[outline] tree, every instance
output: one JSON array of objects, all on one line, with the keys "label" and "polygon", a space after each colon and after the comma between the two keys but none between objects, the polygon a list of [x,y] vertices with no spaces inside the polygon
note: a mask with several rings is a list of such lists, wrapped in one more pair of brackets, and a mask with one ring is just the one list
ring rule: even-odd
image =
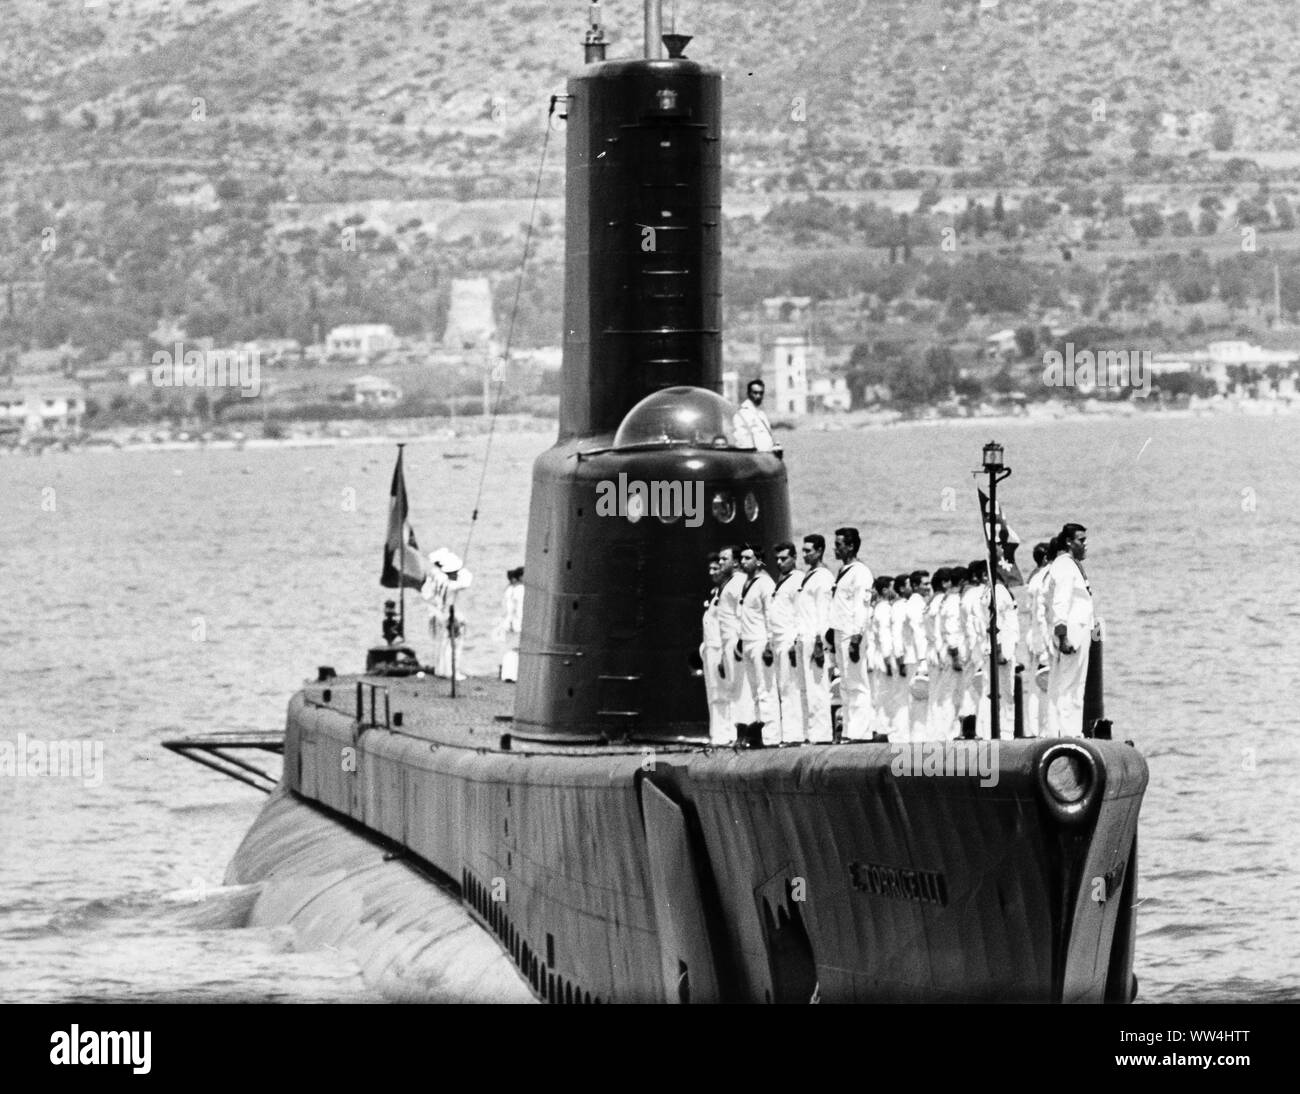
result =
[{"label": "tree", "polygon": [[1178,210],[1169,218],[1169,230],[1173,236],[1184,237],[1194,235],[1195,229],[1191,218],[1186,210]]},{"label": "tree", "polygon": [[953,130],[948,130],[941,138],[934,150],[939,163],[946,167],[955,167],[960,165],[963,145],[961,136]]},{"label": "tree", "polygon": [[216,188],[216,196],[223,202],[231,202],[239,200],[243,197],[244,191],[242,183],[237,179],[227,176],[219,181]]},{"label": "tree", "polygon": [[1142,240],[1154,238],[1160,235],[1164,229],[1164,219],[1159,210],[1154,204],[1147,203],[1139,207],[1138,212],[1130,218],[1130,223],[1136,236]]},{"label": "tree", "polygon": [[1033,355],[1037,347],[1037,339],[1035,329],[1029,326],[1022,326],[1015,329],[1015,340],[1020,357],[1027,358]]},{"label": "tree", "polygon": [[1272,199],[1279,230],[1286,231],[1294,230],[1295,225],[1295,217],[1291,206],[1287,198],[1282,195],[1278,195]]},{"label": "tree", "polygon": [[1117,219],[1125,215],[1125,204],[1123,187],[1116,181],[1110,185],[1102,194],[1100,199],[1104,216],[1109,219]]},{"label": "tree", "polygon": [[1217,233],[1219,226],[1218,217],[1208,208],[1202,210],[1201,214],[1198,220],[1198,230],[1200,234],[1207,236],[1211,236]]},{"label": "tree", "polygon": [[1226,112],[1220,111],[1215,116],[1209,131],[1209,137],[1212,147],[1218,151],[1226,151],[1232,148],[1235,135],[1233,123],[1230,117]]},{"label": "tree", "polygon": [[1008,367],[1004,365],[990,380],[990,386],[994,392],[1003,395],[1012,393],[1018,389],[1018,382]]},{"label": "tree", "polygon": [[1005,209],[1003,196],[1001,192],[998,192],[995,197],[992,214],[994,223],[998,225],[1002,224],[1005,218]]}]

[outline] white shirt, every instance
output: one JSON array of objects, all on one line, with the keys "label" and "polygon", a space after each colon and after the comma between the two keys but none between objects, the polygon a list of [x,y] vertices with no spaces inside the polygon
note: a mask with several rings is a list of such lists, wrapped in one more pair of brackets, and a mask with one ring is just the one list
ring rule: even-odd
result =
[{"label": "white shirt", "polygon": [[432,566],[420,591],[422,598],[428,602],[431,616],[441,620],[447,620],[450,608],[456,603],[456,595],[459,591],[469,588],[473,580],[473,575],[465,569],[458,571],[454,577],[447,574],[437,566]]},{"label": "white shirt", "polygon": [[772,596],[775,586],[771,577],[761,568],[751,577],[746,577],[741,588],[738,614],[739,626],[739,638],[744,644],[747,652],[753,644],[767,645],[770,634],[770,613]]},{"label": "white shirt", "polygon": [[702,628],[703,634],[703,646],[712,649],[719,649],[722,644],[722,638],[719,618],[720,588],[715,586],[705,603]]},{"label": "white shirt", "polygon": [[503,596],[503,630],[508,634],[516,634],[522,631],[523,609],[525,586],[521,583],[508,585]]},{"label": "white shirt", "polygon": [[1024,593],[1020,601],[1022,637],[1030,653],[1036,657],[1044,653],[1047,647],[1047,640],[1044,631],[1044,604],[1043,597],[1048,571],[1048,566],[1042,566],[1031,575],[1027,582]]},{"label": "white shirt", "polygon": [[744,448],[751,447],[759,451],[773,451],[775,444],[771,426],[765,413],[748,398],[740,406],[733,419],[733,429],[736,436],[735,442],[737,447]]},{"label": "white shirt", "polygon": [[983,600],[983,586],[971,585],[960,596],[962,623],[965,636],[964,659],[969,662],[982,661],[987,652],[985,645],[987,638],[987,619],[988,615],[987,602]]},{"label": "white shirt", "polygon": [[933,593],[925,611],[925,624],[928,642],[931,655],[936,664],[942,663],[948,659],[946,644],[943,640],[940,622],[940,614],[942,606],[947,594]]},{"label": "white shirt", "polygon": [[722,587],[719,597],[717,615],[722,644],[729,649],[734,649],[734,643],[739,634],[739,603],[740,593],[746,580],[745,574],[737,570]]},{"label": "white shirt", "polygon": [[776,580],[772,595],[770,618],[771,639],[774,645],[792,643],[796,638],[798,631],[798,601],[800,597],[800,585],[803,575],[796,569]]},{"label": "white shirt", "polygon": [[940,656],[947,661],[950,657],[950,651],[955,649],[959,660],[965,660],[967,639],[964,623],[960,593],[957,589],[953,588],[944,593],[940,601],[938,616],[938,625],[939,643],[941,650]]},{"label": "white shirt", "polygon": [[832,587],[832,594],[828,614],[828,625],[836,631],[837,635],[862,635],[868,619],[873,577],[866,565],[855,559],[841,567]]},{"label": "white shirt", "polygon": [[[996,586],[998,639],[1000,657],[1015,661],[1015,649],[1020,637],[1020,627],[1016,601],[1006,586],[1000,583]],[[980,595],[980,604],[984,619],[988,619],[989,599],[989,587],[983,586]],[[986,634],[984,645],[985,655],[987,656],[989,643]]]},{"label": "white shirt", "polygon": [[884,658],[894,658],[893,625],[893,603],[882,597],[873,607],[871,615],[871,629],[868,650],[870,661],[873,667],[884,670]]},{"label": "white shirt", "polygon": [[926,623],[926,603],[923,595],[918,592],[913,592],[906,601],[906,624],[904,628],[904,660],[921,665],[927,658],[929,639]]},{"label": "white shirt", "polygon": [[810,639],[824,635],[829,625],[828,618],[833,578],[826,566],[819,565],[802,575],[797,600],[797,630],[800,637]]},{"label": "white shirt", "polygon": [[1062,552],[1051,562],[1044,592],[1045,606],[1045,636],[1053,649],[1058,648],[1054,635],[1056,624],[1066,624],[1066,639],[1075,650],[1090,640],[1094,621],[1094,605],[1090,587],[1075,559],[1067,552]]}]

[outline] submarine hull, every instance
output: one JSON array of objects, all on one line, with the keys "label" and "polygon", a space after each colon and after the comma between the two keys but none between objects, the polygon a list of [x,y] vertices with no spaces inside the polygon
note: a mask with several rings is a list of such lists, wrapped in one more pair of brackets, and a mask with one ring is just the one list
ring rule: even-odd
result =
[{"label": "submarine hull", "polygon": [[[397,898],[378,892],[370,920],[418,918],[419,910],[457,901],[517,977],[510,989],[550,1002],[873,1001],[1128,1001],[1133,991],[1131,941],[1137,819],[1148,771],[1137,750],[1119,742],[1036,740],[914,746],[864,742],[749,751],[700,747],[566,749],[509,737],[509,693],[499,684],[474,681],[457,701],[434,696],[435,681],[360,677],[309,686],[291,701],[284,773],[278,811],[269,806],[232,862],[229,881],[254,881],[270,874],[286,885],[339,829],[359,826],[369,833],[371,866],[387,840],[416,863],[423,878]],[[1087,778],[1081,799],[1065,804],[1053,797],[1045,772],[1064,751]],[[462,998],[502,999],[501,967],[475,991],[453,945],[442,953]],[[262,910],[304,929],[310,906],[282,900]],[[330,945],[377,944],[372,930],[335,926]],[[360,913],[352,912],[318,918],[352,924]],[[946,762],[951,771],[927,769],[922,759]],[[413,712],[396,727],[392,712]],[[418,976],[406,990],[421,994]]]}]

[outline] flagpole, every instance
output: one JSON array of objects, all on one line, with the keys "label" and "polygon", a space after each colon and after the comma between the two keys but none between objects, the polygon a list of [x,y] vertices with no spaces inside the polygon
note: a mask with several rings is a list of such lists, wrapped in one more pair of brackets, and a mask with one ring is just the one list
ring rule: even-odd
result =
[{"label": "flagpole", "polygon": [[405,589],[406,585],[405,578],[406,527],[407,513],[403,511],[406,498],[404,475],[402,467],[404,443],[398,443],[398,472],[401,488],[398,501],[398,519],[399,541],[397,559],[399,594],[399,627],[402,643],[406,643],[404,615]]}]

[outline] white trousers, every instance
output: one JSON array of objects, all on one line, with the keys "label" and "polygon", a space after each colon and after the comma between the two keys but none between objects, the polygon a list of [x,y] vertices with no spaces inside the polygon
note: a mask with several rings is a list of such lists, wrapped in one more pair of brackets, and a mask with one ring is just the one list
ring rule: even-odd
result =
[{"label": "white trousers", "polygon": [[909,711],[910,696],[909,689],[912,674],[917,666],[905,663],[905,675],[899,675],[897,665],[891,662],[892,675],[877,673],[877,680],[883,691],[880,707],[882,722],[881,732],[888,734],[895,741],[905,741],[909,739],[910,716]]},{"label": "white trousers", "polygon": [[958,694],[958,717],[978,715],[985,692],[985,668],[980,662],[967,659],[963,663],[960,675],[961,681]]},{"label": "white trousers", "polygon": [[[1014,737],[1014,663],[1009,663],[998,666],[999,708],[999,729],[1000,739],[1008,740]],[[991,738],[991,691],[984,685],[980,697],[976,732],[977,738]],[[986,665],[984,674],[980,678],[986,686],[988,679],[988,669]]]},{"label": "white trousers", "polygon": [[1030,651],[1025,662],[1025,670],[1021,673],[1023,697],[1023,730],[1026,737],[1046,736],[1047,705],[1045,692],[1038,687],[1036,676],[1038,656]]},{"label": "white trousers", "polygon": [[[786,641],[774,644],[775,661],[773,667],[780,725],[779,740],[786,743],[802,742],[805,738],[801,671],[798,661],[798,640],[793,637]],[[795,663],[791,663],[792,655]]]},{"label": "white trousers", "polygon": [[848,636],[835,632],[835,656],[840,669],[840,692],[843,729],[842,737],[846,739],[870,739],[873,712],[871,684],[867,669],[867,652],[864,641],[859,650],[859,659],[855,662],[850,659]]},{"label": "white trousers", "polygon": [[907,676],[904,681],[907,693],[907,741],[926,741],[930,735],[930,699],[914,699],[911,693],[911,685],[920,676],[926,677],[926,689],[928,695],[933,670],[927,660],[917,665],[906,660]]},{"label": "white trousers", "polygon": [[824,657],[822,666],[818,667],[812,660],[816,642],[815,637],[805,636],[797,640],[798,678],[803,719],[803,739],[812,742],[828,742],[832,740],[832,726],[830,712],[830,671],[831,659],[827,651]]},{"label": "white trousers", "polygon": [[956,735],[959,692],[962,687],[962,678],[965,674],[954,668],[950,659],[946,658],[939,662],[931,664],[928,712],[926,736],[931,741],[949,741]]},{"label": "white trousers", "polygon": [[[780,742],[780,717],[775,685],[775,663],[771,666],[764,664],[762,659],[765,643],[756,640],[743,643],[743,687],[740,707],[742,714],[735,720],[750,722],[757,721],[762,722],[762,740],[765,745],[774,745]],[[753,717],[745,719],[744,714],[753,711]]]},{"label": "white trousers", "polygon": [[714,743],[729,743],[735,739],[735,729],[730,719],[730,705],[727,681],[718,674],[718,666],[722,659],[722,647],[701,645],[700,649],[708,708],[710,741]]},{"label": "white trousers", "polygon": [[500,676],[501,680],[507,682],[518,682],[518,663],[519,657],[517,648],[507,648],[502,653]]},{"label": "white trousers", "polygon": [[1090,652],[1090,640],[1086,637],[1073,654],[1063,654],[1056,650],[1051,656],[1047,695],[1048,715],[1048,737],[1081,737],[1083,733],[1083,702]]}]

